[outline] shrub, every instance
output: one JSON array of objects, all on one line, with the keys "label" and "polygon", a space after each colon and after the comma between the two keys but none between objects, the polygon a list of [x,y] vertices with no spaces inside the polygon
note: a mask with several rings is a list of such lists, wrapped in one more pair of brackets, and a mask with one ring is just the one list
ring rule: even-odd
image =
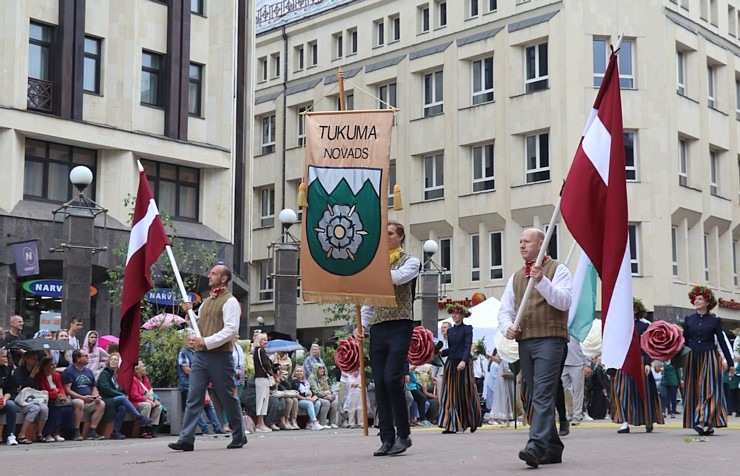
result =
[{"label": "shrub", "polygon": [[140,358],[147,366],[147,374],[153,387],[162,388],[176,388],[178,384],[177,361],[179,351],[187,344],[187,332],[178,330],[175,326],[171,326],[150,330],[142,330],[140,341]]}]

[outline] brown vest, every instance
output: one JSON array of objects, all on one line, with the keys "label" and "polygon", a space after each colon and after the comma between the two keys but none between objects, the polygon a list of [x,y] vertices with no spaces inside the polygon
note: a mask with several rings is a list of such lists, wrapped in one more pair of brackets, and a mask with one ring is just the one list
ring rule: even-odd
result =
[{"label": "brown vest", "polygon": [[[529,339],[547,337],[558,337],[568,341],[569,337],[567,326],[568,322],[568,311],[561,311],[551,306],[537,290],[533,288],[526,304],[526,308],[523,313],[520,325],[521,333],[517,339],[518,341]],[[527,286],[528,279],[525,273],[525,267],[514,273],[513,286],[517,307],[521,302]],[[552,259],[548,259],[543,266],[543,275],[552,281],[556,270],[560,263]]]},{"label": "brown vest", "polygon": [[[201,334],[204,338],[215,334],[224,328],[223,313],[223,307],[226,301],[233,296],[228,290],[224,289],[215,299],[210,296],[205,299],[200,309],[200,315],[199,326]],[[206,351],[208,352],[232,352],[234,344],[230,341],[220,346]]]},{"label": "brown vest", "polygon": [[[401,320],[403,319],[412,320],[413,302],[412,296],[413,286],[416,281],[412,280],[402,285],[394,285],[394,290],[396,299],[397,307],[375,307],[373,316],[371,319],[371,326],[378,323],[393,320]],[[404,251],[399,258],[391,265],[391,269],[398,269],[411,257]]]}]

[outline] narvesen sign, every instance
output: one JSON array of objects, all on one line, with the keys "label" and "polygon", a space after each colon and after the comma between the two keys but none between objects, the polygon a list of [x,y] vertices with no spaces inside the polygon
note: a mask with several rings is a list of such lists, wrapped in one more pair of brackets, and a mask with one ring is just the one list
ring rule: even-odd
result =
[{"label": "narvesen sign", "polygon": [[[29,293],[45,297],[58,298],[62,298],[63,284],[62,280],[47,279],[28,281],[23,284],[23,288]],[[97,290],[94,286],[90,286],[90,295],[93,296],[97,294]]]},{"label": "narvesen sign", "polygon": [[[151,303],[163,305],[172,305],[177,304],[182,300],[179,291],[165,288],[158,288],[150,291],[146,294],[145,299]],[[198,294],[190,292],[188,293],[189,301],[195,303],[200,302],[201,298]]]}]

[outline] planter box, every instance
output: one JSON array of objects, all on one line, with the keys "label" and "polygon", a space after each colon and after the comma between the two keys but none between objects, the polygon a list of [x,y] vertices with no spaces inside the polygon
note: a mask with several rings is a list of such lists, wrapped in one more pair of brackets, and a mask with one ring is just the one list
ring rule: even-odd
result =
[{"label": "planter box", "polygon": [[175,388],[155,388],[154,391],[157,395],[164,406],[167,410],[167,418],[170,428],[169,433],[172,435],[179,435],[182,427],[183,410],[181,403],[181,394],[179,389]]}]

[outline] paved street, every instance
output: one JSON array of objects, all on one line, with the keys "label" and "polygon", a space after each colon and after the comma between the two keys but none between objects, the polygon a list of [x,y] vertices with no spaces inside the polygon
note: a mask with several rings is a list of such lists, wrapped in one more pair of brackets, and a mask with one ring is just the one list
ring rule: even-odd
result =
[{"label": "paved street", "polygon": [[[377,436],[364,437],[361,430],[288,431],[249,437],[249,444],[241,450],[226,450],[227,438],[197,437],[195,452],[179,453],[167,449],[167,444],[176,438],[167,436],[151,440],[133,439],[114,441],[30,445],[0,448],[2,475],[38,475],[43,467],[55,476],[79,474],[129,475],[134,474],[206,475],[215,474],[306,475],[329,474],[333,476],[382,474],[391,475],[451,474],[480,475],[513,473],[520,474],[531,471],[516,456],[527,440],[527,429],[502,429],[486,425],[474,434],[442,435],[437,428],[421,428],[412,430],[413,446],[406,454],[394,457],[373,457],[372,452],[380,445]],[[679,420],[670,420],[666,426],[657,426],[653,434],[645,434],[644,428],[633,428],[631,434],[617,435],[617,426],[607,421],[589,422],[574,428],[564,440],[566,447],[563,464],[541,466],[536,471],[554,475],[632,475],[717,474],[738,468],[740,448],[740,418],[731,418],[730,427],[716,431],[717,435],[700,442],[694,432],[680,428]]]}]

